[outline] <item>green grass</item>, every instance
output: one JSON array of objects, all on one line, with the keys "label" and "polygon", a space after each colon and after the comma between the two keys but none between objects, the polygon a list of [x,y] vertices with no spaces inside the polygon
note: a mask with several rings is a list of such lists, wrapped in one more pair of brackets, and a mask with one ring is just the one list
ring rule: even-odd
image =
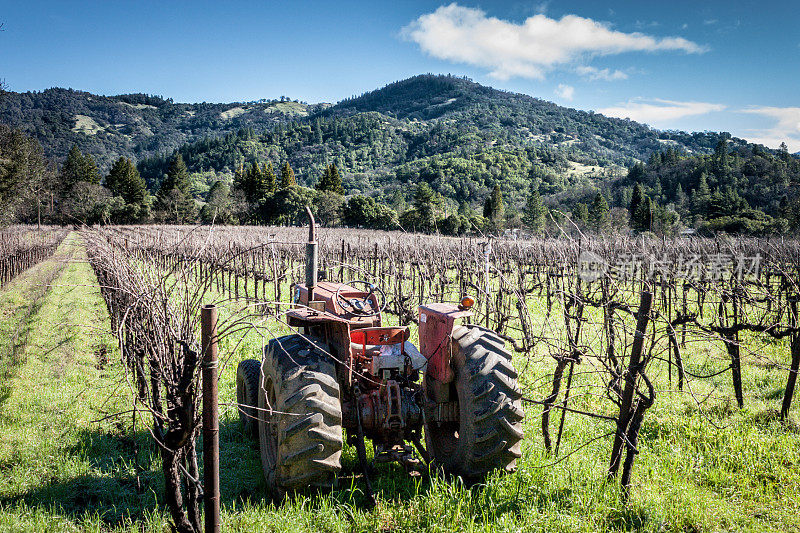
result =
[{"label": "green grass", "polygon": [[[379,466],[374,481],[380,505],[373,511],[365,511],[354,451],[348,447],[343,454],[344,471],[338,487],[328,496],[299,496],[277,505],[269,498],[261,472],[257,443],[241,434],[236,409],[227,405],[235,400],[235,365],[244,358],[258,358],[264,338],[253,330],[244,336],[224,338],[220,350],[225,363],[220,376],[221,426],[221,481],[224,531],[610,531],[631,530],[654,531],[800,531],[800,429],[795,422],[781,423],[775,416],[787,372],[769,365],[746,365],[744,374],[746,406],[741,412],[735,406],[728,374],[691,384],[695,396],[711,398],[699,408],[689,394],[671,391],[663,365],[651,368],[659,390],[655,405],[646,415],[633,478],[632,502],[622,504],[617,485],[605,481],[611,438],[601,439],[581,449],[584,443],[611,430],[608,423],[568,414],[559,458],[546,455],[542,449],[539,406],[526,406],[524,456],[515,475],[492,476],[484,486],[467,489],[457,480],[407,477],[396,465]],[[52,259],[24,273],[0,293],[0,370],[6,392],[0,407],[0,531],[165,531],[169,522],[159,502],[162,488],[159,459],[144,427],[133,427],[131,414],[98,421],[107,415],[130,409],[128,390],[104,304],[77,234],[71,234]],[[694,370],[719,368],[720,346],[704,346],[686,353]],[[530,385],[553,369],[549,359],[531,365],[524,379]],[[573,406],[588,407],[600,403],[589,394],[575,394]],[[786,344],[776,343],[767,348],[774,359],[788,359]],[[234,302],[220,309],[223,320],[240,304]],[[10,332],[16,332],[14,356],[8,355]],[[96,353],[106,347],[109,364],[101,364]],[[553,416],[554,428],[561,415]]]}]

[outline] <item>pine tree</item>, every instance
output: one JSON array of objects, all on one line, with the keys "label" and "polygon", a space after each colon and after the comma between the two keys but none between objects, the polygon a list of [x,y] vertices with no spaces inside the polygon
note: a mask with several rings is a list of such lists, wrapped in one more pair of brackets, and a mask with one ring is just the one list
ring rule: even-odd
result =
[{"label": "pine tree", "polygon": [[692,191],[693,201],[692,209],[697,214],[706,215],[711,197],[711,192],[708,184],[706,172],[701,173],[698,185],[696,189]]},{"label": "pine tree", "polygon": [[290,165],[288,161],[283,165],[281,170],[280,189],[285,189],[297,186],[297,183],[295,177],[294,172]]},{"label": "pine tree", "polygon": [[262,174],[263,174],[264,189],[267,193],[271,194],[275,192],[277,187],[277,181],[273,166],[271,162],[265,164]]},{"label": "pine tree", "polygon": [[576,204],[572,211],[572,216],[575,221],[581,222],[585,224],[588,223],[589,215],[588,206],[583,202]]},{"label": "pine tree", "polygon": [[192,223],[197,218],[196,206],[190,190],[191,184],[187,168],[180,153],[170,161],[166,177],[162,183],[158,193],[159,207],[163,212],[165,220],[179,224],[186,223]]},{"label": "pine tree", "polygon": [[529,195],[523,211],[523,221],[533,232],[538,233],[543,229],[547,210],[543,203],[540,195],[538,189],[532,189]]},{"label": "pine tree", "polygon": [[435,225],[435,193],[427,182],[420,182],[416,187],[413,199],[414,208],[416,212],[419,225],[421,230],[429,230]]},{"label": "pine tree", "polygon": [[317,190],[335,193],[337,194],[344,195],[344,191],[341,177],[334,163],[326,167],[320,180],[316,186]]},{"label": "pine tree", "polygon": [[637,183],[634,187],[629,206],[629,216],[631,223],[631,227],[635,227],[634,218],[635,220],[636,213],[639,206],[645,197],[641,184]]},{"label": "pine tree", "polygon": [[161,191],[168,192],[173,189],[177,189],[184,194],[188,195],[190,191],[190,181],[188,171],[181,154],[178,154],[171,159],[166,176],[160,187],[159,194],[161,194]]},{"label": "pine tree", "polygon": [[729,166],[729,159],[727,141],[724,139],[720,139],[715,148],[713,159],[714,167],[714,171],[719,183],[726,185],[728,184],[728,179],[730,171]]},{"label": "pine tree", "polygon": [[496,229],[502,229],[505,218],[505,211],[502,193],[499,184],[496,184],[484,206],[484,217],[491,222]]},{"label": "pine tree", "polygon": [[588,214],[589,224],[592,229],[597,232],[604,232],[610,230],[610,224],[609,207],[607,202],[601,192],[598,192],[592,202],[588,209]]},{"label": "pine tree", "polygon": [[61,182],[62,190],[69,191],[73,186],[79,182],[86,182],[96,184],[100,184],[100,176],[94,159],[89,155],[84,156],[76,145],[73,145],[61,170]]},{"label": "pine tree", "polygon": [[633,228],[640,231],[651,231],[653,222],[653,212],[654,208],[652,200],[647,196],[644,197],[637,207],[632,222]]},{"label": "pine tree", "polygon": [[146,185],[132,161],[124,157],[120,157],[113,165],[108,175],[105,179],[105,186],[111,191],[113,195],[122,197],[124,201],[128,204],[142,205],[146,197]]}]

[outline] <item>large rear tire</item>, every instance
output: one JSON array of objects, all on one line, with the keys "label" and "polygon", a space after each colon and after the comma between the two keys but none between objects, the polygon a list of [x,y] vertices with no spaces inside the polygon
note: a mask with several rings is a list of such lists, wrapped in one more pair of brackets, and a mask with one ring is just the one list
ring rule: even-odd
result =
[{"label": "large rear tire", "polygon": [[270,341],[266,347],[261,372],[261,383],[258,396],[259,416],[259,435],[262,463],[268,486],[278,495],[303,488],[330,489],[341,466],[342,432],[342,418],[339,387],[333,362],[327,354],[328,348],[321,340],[312,339],[313,343],[299,335],[288,335]]},{"label": "large rear tire", "polygon": [[425,381],[427,398],[425,431],[427,448],[437,464],[449,473],[461,476],[470,482],[481,481],[490,472],[497,469],[512,471],[516,468],[516,460],[521,457],[520,442],[523,437],[522,425],[523,413],[520,391],[517,384],[517,374],[511,362],[511,356],[504,346],[504,342],[492,331],[476,325],[465,325],[454,328],[452,335],[452,365],[455,375],[450,388],[451,399],[458,400],[458,421],[437,424],[435,420],[437,407]]},{"label": "large rear tire", "polygon": [[261,370],[261,366],[257,360],[251,359],[240,362],[237,368],[236,388],[239,416],[243,431],[247,436],[254,437],[258,436],[258,412],[256,408],[258,405],[258,395]]}]

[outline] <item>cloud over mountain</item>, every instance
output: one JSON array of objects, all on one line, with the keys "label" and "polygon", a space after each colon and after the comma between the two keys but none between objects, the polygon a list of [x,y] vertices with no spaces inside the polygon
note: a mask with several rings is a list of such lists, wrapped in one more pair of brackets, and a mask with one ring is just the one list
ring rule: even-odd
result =
[{"label": "cloud over mountain", "polygon": [[[627,33],[611,29],[607,24],[575,15],[567,15],[555,20],[543,14],[532,15],[521,24],[488,16],[482,9],[466,7],[453,3],[421,16],[402,29],[403,37],[418,44],[425,53],[440,59],[468,64],[488,69],[491,76],[500,79],[515,77],[543,79],[548,71],[561,66],[579,63],[593,56],[638,52],[676,51],[688,53],[703,53],[705,47],[681,37],[656,37],[639,32]],[[620,78],[619,74],[607,72],[598,77]]]},{"label": "cloud over mountain", "polygon": [[656,126],[662,126],[670,121],[690,116],[701,115],[713,112],[726,110],[727,105],[704,102],[687,101],[683,102],[663,99],[650,99],[636,98],[619,105],[595,110],[598,112],[609,117],[626,118]]}]

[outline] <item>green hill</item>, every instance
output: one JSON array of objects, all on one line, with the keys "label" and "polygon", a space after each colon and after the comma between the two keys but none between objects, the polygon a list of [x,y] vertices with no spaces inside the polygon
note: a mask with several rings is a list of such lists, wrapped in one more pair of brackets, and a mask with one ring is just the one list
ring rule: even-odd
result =
[{"label": "green hill", "polygon": [[175,103],[170,99],[140,94],[105,96],[69,89],[53,88],[38,92],[15,93],[6,91],[0,105],[0,122],[19,129],[39,140],[47,157],[62,161],[73,144],[94,157],[101,169],[107,170],[118,157],[124,156],[138,160],[157,154],[170,152],[188,142],[193,142],[208,136],[216,136],[248,127],[264,129],[293,117],[305,116],[325,106],[288,101],[265,101],[257,103],[214,104],[210,103],[191,104]]}]

